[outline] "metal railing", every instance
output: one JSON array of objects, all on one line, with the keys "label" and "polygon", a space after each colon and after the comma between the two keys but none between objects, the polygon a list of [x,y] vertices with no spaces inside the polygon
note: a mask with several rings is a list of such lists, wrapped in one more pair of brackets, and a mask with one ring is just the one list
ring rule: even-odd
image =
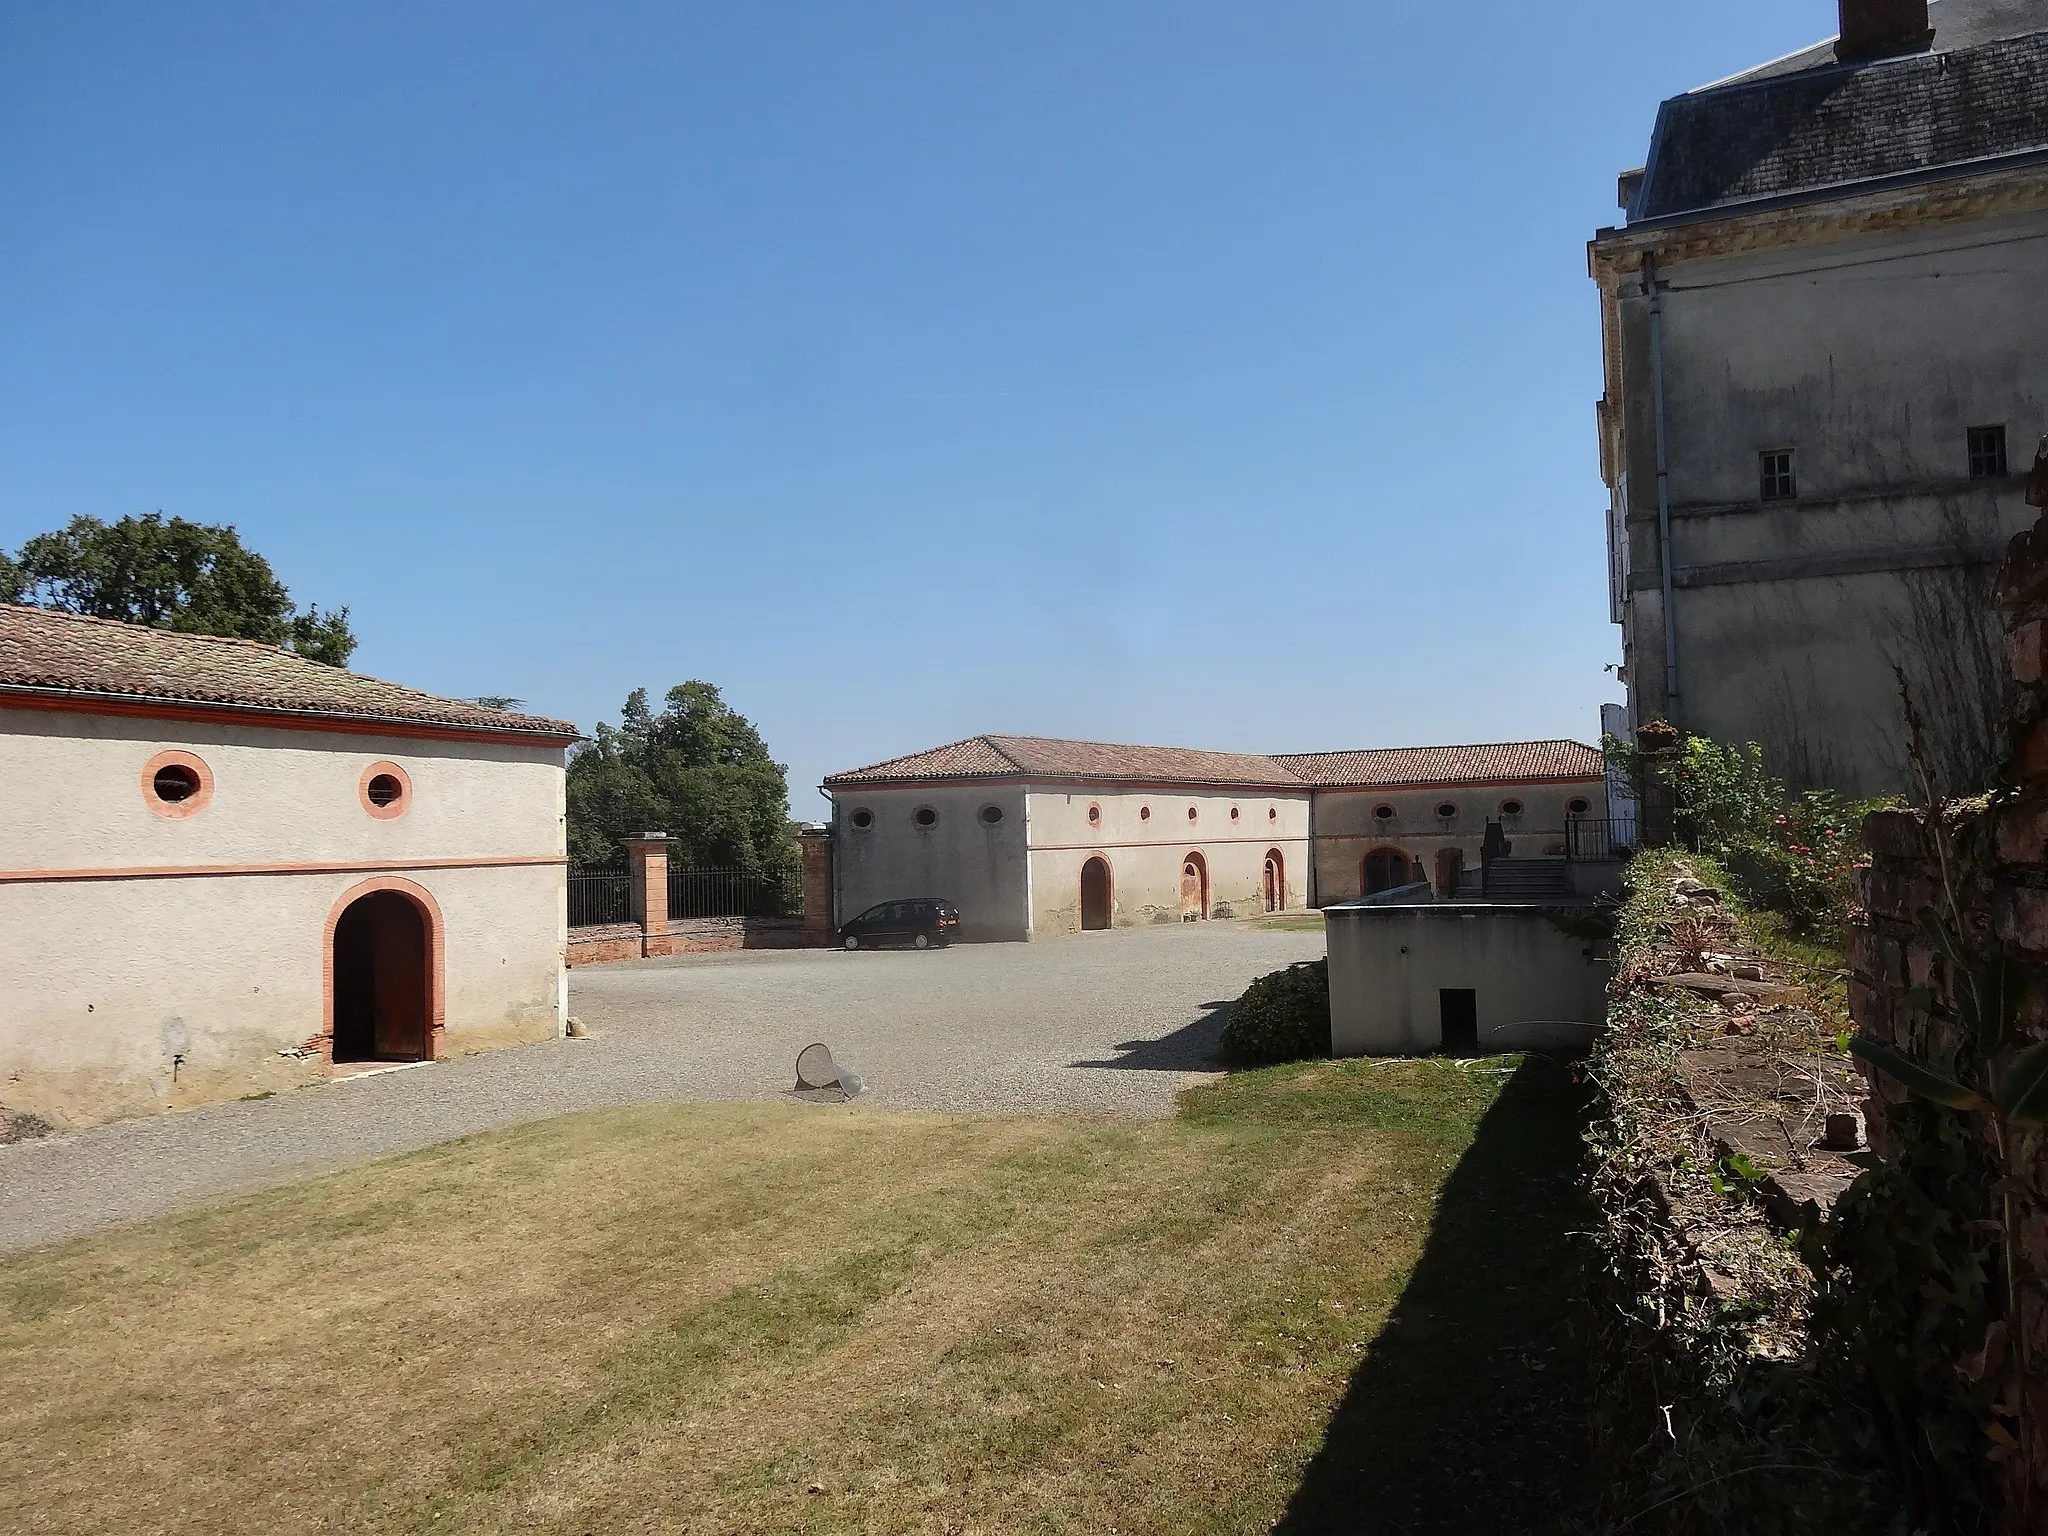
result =
[{"label": "metal railing", "polygon": [[1568,859],[1599,860],[1625,857],[1633,851],[1637,835],[1634,818],[1567,817],[1565,828],[1565,855]]},{"label": "metal railing", "polygon": [[802,916],[804,906],[803,882],[799,871],[756,872],[733,869],[669,869],[668,874],[668,914],[671,920],[728,916],[757,917]]},{"label": "metal railing", "polygon": [[625,871],[572,871],[568,877],[568,927],[579,927],[629,923],[635,920],[631,874]]}]

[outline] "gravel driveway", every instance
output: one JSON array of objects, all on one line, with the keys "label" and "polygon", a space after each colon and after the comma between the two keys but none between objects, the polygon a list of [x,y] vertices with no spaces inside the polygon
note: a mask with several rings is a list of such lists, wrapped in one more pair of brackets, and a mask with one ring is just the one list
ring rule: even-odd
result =
[{"label": "gravel driveway", "polygon": [[796,951],[689,956],[572,971],[570,1008],[594,1033],[590,1040],[558,1040],[318,1086],[269,1100],[224,1104],[0,1148],[0,1252],[58,1240],[522,1120],[578,1109],[655,1101],[774,1099],[791,1088],[796,1052],[818,1038],[869,1084],[861,1103],[956,1110],[1164,1114],[1189,1073],[1207,1069],[1219,1024],[1215,1010],[1258,974],[1323,953],[1323,935],[1216,923],[1125,930],[1024,944],[974,945],[933,953]]}]

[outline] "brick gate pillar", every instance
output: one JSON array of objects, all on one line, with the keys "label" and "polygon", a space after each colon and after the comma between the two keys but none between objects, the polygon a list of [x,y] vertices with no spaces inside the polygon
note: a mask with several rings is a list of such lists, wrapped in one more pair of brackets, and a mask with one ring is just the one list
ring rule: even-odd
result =
[{"label": "brick gate pillar", "polygon": [[642,928],[642,957],[654,952],[653,939],[668,937],[668,909],[667,854],[672,840],[667,834],[651,832],[624,838],[632,880],[633,915]]},{"label": "brick gate pillar", "polygon": [[814,823],[806,826],[800,835],[804,896],[804,937],[807,944],[830,946],[834,941],[833,900],[833,851],[831,829],[824,825]]}]

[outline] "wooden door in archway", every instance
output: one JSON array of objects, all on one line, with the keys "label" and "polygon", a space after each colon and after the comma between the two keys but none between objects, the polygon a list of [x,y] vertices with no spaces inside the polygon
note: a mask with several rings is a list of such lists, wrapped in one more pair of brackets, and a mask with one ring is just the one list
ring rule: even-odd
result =
[{"label": "wooden door in archway", "polygon": [[418,905],[399,891],[376,891],[360,897],[346,908],[335,925],[333,937],[333,1060],[338,1061],[412,1061],[426,1058],[431,1009],[429,944],[426,922]]},{"label": "wooden door in archway", "polygon": [[1264,910],[1269,913],[1284,910],[1286,895],[1286,886],[1283,853],[1277,849],[1270,849],[1264,861],[1263,881]]},{"label": "wooden door in archway", "polygon": [[1208,877],[1205,859],[1198,850],[1185,855],[1181,876],[1180,893],[1180,915],[1183,921],[1199,921],[1208,917]]},{"label": "wooden door in archway", "polygon": [[1113,888],[1111,872],[1105,859],[1095,855],[1084,863],[1081,873],[1081,925],[1084,931],[1109,929],[1112,925],[1113,909]]}]

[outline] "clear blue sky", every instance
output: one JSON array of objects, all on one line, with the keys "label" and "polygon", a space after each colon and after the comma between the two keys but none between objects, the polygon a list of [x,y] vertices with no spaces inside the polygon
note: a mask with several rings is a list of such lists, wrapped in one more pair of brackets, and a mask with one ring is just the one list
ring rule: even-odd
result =
[{"label": "clear blue sky", "polygon": [[1583,244],[1614,213],[1614,173],[1641,161],[1658,99],[1833,33],[1829,0],[1429,4],[432,4],[11,5],[0,18],[0,545],[68,520],[152,510],[236,524],[301,599],[352,607],[361,669],[447,694],[510,693],[589,728],[635,686],[712,679],[790,765],[794,811],[815,816],[822,773],[986,730],[1276,751],[1553,735],[1591,737],[1613,685],[1593,407],[1601,388],[1596,304]]}]

